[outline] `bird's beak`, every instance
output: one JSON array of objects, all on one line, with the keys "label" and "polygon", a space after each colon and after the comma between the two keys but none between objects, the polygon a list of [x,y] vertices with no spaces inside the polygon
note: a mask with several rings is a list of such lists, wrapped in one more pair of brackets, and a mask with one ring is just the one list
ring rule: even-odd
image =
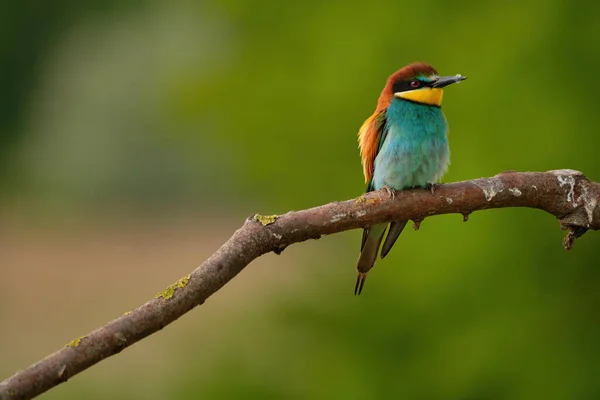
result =
[{"label": "bird's beak", "polygon": [[441,88],[449,85],[454,83],[458,83],[463,80],[467,79],[467,77],[459,74],[458,74],[454,76],[441,77],[431,84],[431,87],[436,88]]}]

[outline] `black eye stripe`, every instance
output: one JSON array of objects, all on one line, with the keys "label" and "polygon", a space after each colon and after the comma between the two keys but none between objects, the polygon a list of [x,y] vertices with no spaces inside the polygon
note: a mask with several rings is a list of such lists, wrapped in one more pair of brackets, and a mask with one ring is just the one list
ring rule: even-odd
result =
[{"label": "black eye stripe", "polygon": [[411,82],[418,79],[412,79],[408,81],[398,81],[394,83],[392,89],[394,93],[396,93],[406,91],[413,90],[424,87],[432,87],[433,82],[427,82],[420,80],[419,79],[420,84],[420,86],[416,88],[411,85]]}]

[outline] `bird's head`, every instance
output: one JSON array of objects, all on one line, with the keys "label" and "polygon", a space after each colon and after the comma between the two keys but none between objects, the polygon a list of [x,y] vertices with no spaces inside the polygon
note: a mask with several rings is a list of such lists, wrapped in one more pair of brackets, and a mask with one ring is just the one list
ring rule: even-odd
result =
[{"label": "bird's head", "polygon": [[379,99],[378,108],[383,108],[388,106],[393,100],[408,101],[433,106],[441,106],[443,95],[443,87],[447,86],[453,83],[457,83],[468,78],[460,75],[442,77],[438,76],[436,69],[429,65],[424,63],[413,63],[402,68],[389,77]]}]

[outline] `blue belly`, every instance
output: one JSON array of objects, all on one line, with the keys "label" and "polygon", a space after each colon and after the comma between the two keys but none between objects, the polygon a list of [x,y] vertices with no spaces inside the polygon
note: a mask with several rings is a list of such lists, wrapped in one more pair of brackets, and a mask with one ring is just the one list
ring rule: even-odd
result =
[{"label": "blue belly", "polygon": [[424,186],[438,181],[446,171],[449,163],[449,150],[447,136],[447,124],[441,108],[407,102],[408,101],[394,99],[387,112],[387,134],[383,144],[379,151],[374,163],[373,187],[376,191],[386,185],[397,190],[414,187]]}]

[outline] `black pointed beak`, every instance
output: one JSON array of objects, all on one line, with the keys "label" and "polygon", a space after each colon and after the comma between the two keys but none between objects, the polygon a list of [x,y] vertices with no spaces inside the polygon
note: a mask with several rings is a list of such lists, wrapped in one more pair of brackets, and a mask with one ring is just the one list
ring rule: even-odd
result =
[{"label": "black pointed beak", "polygon": [[467,77],[459,74],[458,74],[454,76],[441,77],[431,84],[431,87],[436,88],[441,88],[449,85],[454,83],[458,83],[463,80],[467,79]]}]

